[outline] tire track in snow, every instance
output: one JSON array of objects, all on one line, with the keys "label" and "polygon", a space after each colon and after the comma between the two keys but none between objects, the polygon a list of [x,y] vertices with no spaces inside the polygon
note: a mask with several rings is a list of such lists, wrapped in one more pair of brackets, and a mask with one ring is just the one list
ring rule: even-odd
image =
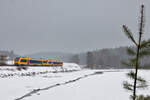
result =
[{"label": "tire track in snow", "polygon": [[39,89],[35,89],[28,93],[20,97],[15,99],[16,100],[21,100],[27,97],[32,96],[32,95],[37,93],[38,92],[51,89],[52,88],[57,87],[63,85],[64,85],[78,81],[82,79],[93,75],[101,74],[104,72],[98,71],[96,72],[95,72],[91,74],[85,75],[72,80],[67,81],[62,83],[58,83],[44,88]]}]

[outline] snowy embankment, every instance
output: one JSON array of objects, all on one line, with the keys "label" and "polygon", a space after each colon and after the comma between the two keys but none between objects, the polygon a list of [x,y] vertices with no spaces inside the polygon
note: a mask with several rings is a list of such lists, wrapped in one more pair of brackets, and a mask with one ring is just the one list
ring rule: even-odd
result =
[{"label": "snowy embankment", "polygon": [[[118,70],[114,69],[116,70],[82,70],[70,72],[49,73],[35,75],[31,76],[21,77],[14,77],[0,78],[0,97],[4,100],[51,100],[49,99],[56,100],[129,100],[129,93],[122,88],[122,82],[127,79],[125,73],[126,73],[130,70]],[[143,70],[139,71],[142,76],[146,78],[149,83],[150,81],[150,71],[148,70]],[[140,92],[146,94],[150,93],[150,89],[146,89],[148,90],[143,90]],[[1,73],[5,70],[2,71],[1,69],[0,73]],[[43,71],[45,70],[43,69],[39,69]],[[68,66],[66,63],[66,67]]]}]

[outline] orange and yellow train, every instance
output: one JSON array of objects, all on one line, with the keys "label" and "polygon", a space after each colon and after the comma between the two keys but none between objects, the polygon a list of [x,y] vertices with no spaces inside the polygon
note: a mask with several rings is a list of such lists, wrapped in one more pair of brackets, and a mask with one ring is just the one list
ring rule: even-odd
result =
[{"label": "orange and yellow train", "polygon": [[59,60],[46,60],[42,59],[28,58],[22,57],[18,57],[14,59],[14,64],[17,66],[63,66],[63,62]]}]

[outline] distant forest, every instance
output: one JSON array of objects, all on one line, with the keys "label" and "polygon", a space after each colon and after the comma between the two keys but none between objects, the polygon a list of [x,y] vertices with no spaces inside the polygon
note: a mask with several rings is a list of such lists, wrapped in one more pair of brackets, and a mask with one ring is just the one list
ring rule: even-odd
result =
[{"label": "distant forest", "polygon": [[[127,55],[126,50],[129,47],[120,47],[118,48],[113,48],[113,49],[111,48],[98,50],[90,51],[86,53],[84,53],[76,54],[76,58],[77,59],[73,58],[75,59],[70,61],[75,62],[80,62],[78,63],[82,65],[89,65],[87,64],[91,65],[87,67],[96,68],[132,68],[131,66],[129,67],[128,65],[128,67],[122,64],[122,62],[127,61],[127,59],[131,58],[131,57]],[[150,66],[147,65],[150,65],[150,57],[146,57],[142,59],[141,58],[141,63],[144,67],[145,68],[150,68]],[[79,61],[78,60],[77,56],[79,57]],[[75,57],[75,55],[73,56],[72,57]],[[132,46],[131,48],[133,48]]]}]

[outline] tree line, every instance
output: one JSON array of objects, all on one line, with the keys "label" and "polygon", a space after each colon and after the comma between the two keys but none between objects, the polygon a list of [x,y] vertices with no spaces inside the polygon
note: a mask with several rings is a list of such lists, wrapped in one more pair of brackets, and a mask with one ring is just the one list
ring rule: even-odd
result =
[{"label": "tree line", "polygon": [[[106,68],[131,68],[130,66],[122,65],[123,61],[127,61],[126,60],[131,58],[127,53],[126,49],[131,48],[135,49],[135,47],[133,46],[128,46],[130,47],[125,47],[113,48],[109,48],[97,50],[89,51],[85,53],[82,53],[76,54],[71,57],[70,56],[70,61],[68,62],[73,62],[78,64],[85,65],[89,68],[96,69],[103,68],[101,69]],[[150,68],[150,66],[148,66],[150,63],[150,58],[148,55],[147,57],[143,57],[141,60],[141,64],[145,67],[142,68]]]}]

